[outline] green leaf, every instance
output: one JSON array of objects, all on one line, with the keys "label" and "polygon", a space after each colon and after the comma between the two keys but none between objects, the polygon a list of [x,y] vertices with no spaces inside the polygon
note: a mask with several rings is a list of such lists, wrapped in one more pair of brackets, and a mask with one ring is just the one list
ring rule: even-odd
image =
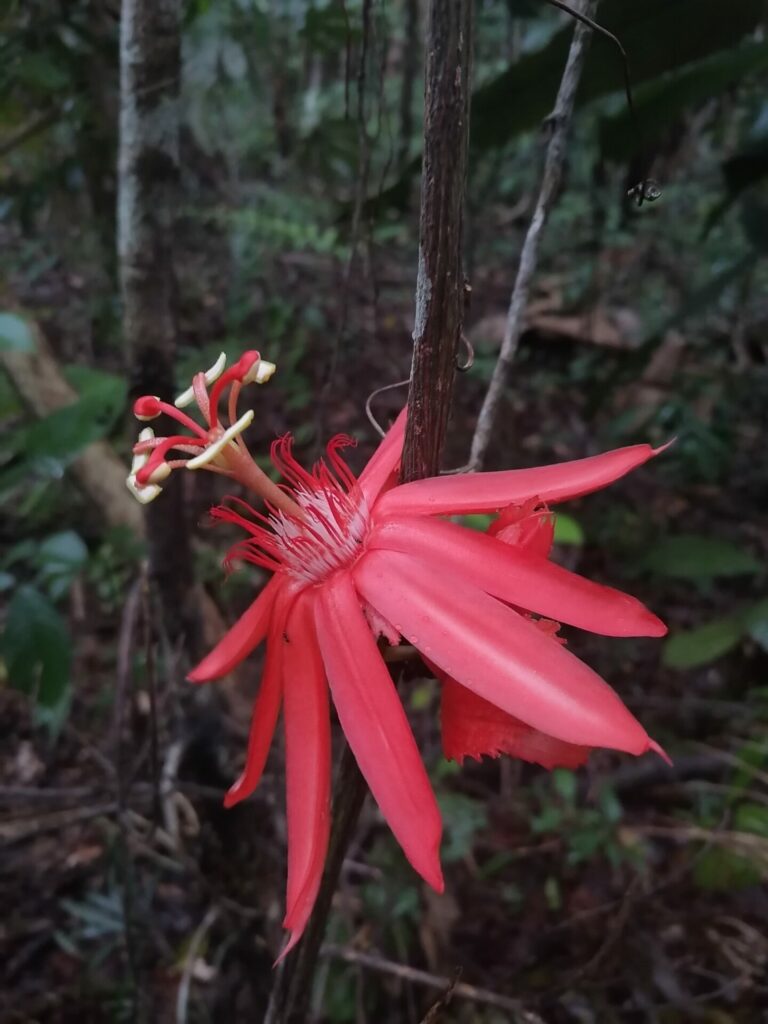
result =
[{"label": "green leaf", "polygon": [[467,528],[482,532],[486,532],[491,523],[495,520],[496,516],[484,514],[469,514],[467,515],[457,516],[454,521]]},{"label": "green leaf", "polygon": [[39,567],[39,581],[46,589],[53,600],[57,600],[67,592],[73,581],[88,560],[88,550],[82,539],[76,532],[69,530],[49,536],[35,549],[33,562]]},{"label": "green leaf", "polygon": [[750,608],[744,615],[743,619],[746,630],[754,641],[764,650],[768,651],[768,599],[759,602]]},{"label": "green leaf", "polygon": [[[725,4],[720,0],[646,0],[641,4],[618,0],[603,0],[598,15],[599,23],[619,37],[627,52],[635,86],[734,45],[760,23],[763,15],[762,0],[743,0],[738,4]],[[574,29],[569,23],[543,49],[520,60],[500,76],[477,91],[473,97],[471,116],[473,146],[480,149],[504,143],[520,131],[537,127],[550,112],[566,61]],[[622,72],[620,59],[608,41],[596,37],[588,53],[578,97],[579,104],[622,88]],[[525,95],[526,103],[510,105],[509,97]]]},{"label": "green leaf", "polygon": [[8,440],[8,449],[17,456],[16,463],[9,466],[0,477],[0,490],[13,486],[31,473],[41,477],[55,479],[61,476],[65,467],[86,447],[107,434],[124,408],[127,382],[111,374],[90,372],[88,376],[88,385],[78,400],[27,426],[13,432]]},{"label": "green leaf", "polygon": [[737,646],[748,635],[764,649],[768,649],[768,599],[758,602],[730,616],[715,620],[689,631],[678,633],[668,638],[663,649],[662,660],[667,666],[680,669],[694,668],[712,662]]},{"label": "green leaf", "polygon": [[713,578],[755,574],[760,571],[761,565],[751,554],[730,542],[704,536],[692,535],[680,535],[663,539],[647,551],[640,564],[642,569],[657,576],[693,580],[708,580]]},{"label": "green leaf", "polygon": [[725,891],[746,888],[759,883],[761,876],[760,868],[745,857],[723,846],[716,846],[703,852],[696,861],[693,875],[695,883],[702,889],[714,891]]},{"label": "green leaf", "polygon": [[634,96],[636,119],[625,109],[603,120],[600,127],[600,142],[603,159],[625,160],[647,147],[668,131],[670,124],[675,122],[684,111],[726,91],[732,83],[742,82],[747,75],[763,71],[768,65],[768,43],[762,41],[737,46],[675,70],[637,89]]},{"label": "green leaf", "polygon": [[69,688],[72,651],[70,638],[66,624],[49,600],[32,586],[25,585],[18,588],[9,605],[4,631],[0,641],[0,652],[5,662],[7,675],[11,686],[33,697],[42,710],[52,713],[66,704]]},{"label": "green leaf", "polygon": [[[644,0],[640,3],[623,0],[602,0],[597,17],[600,24],[619,38],[628,54],[634,87],[679,70],[688,64],[737,45],[742,38],[763,22],[763,0],[742,0],[737,4],[727,4],[719,0]],[[473,92],[470,119],[472,127],[470,143],[472,150],[479,153],[504,145],[522,132],[537,129],[552,110],[573,34],[572,24],[565,25],[544,48],[523,57],[498,76]],[[623,81],[621,59],[606,39],[595,36],[588,53],[576,102],[577,108],[607,93],[620,93]],[[401,176],[372,205],[378,208],[406,205],[410,177],[421,168],[421,157],[415,157]],[[525,103],[512,103],[509,98],[525,96]]]},{"label": "green leaf", "polygon": [[768,809],[765,805],[749,802],[743,802],[735,809],[733,821],[734,829],[738,831],[750,832],[768,839]]},{"label": "green leaf", "polygon": [[551,780],[556,793],[568,804],[574,804],[577,793],[577,779],[575,773],[567,769],[557,768],[552,771]]},{"label": "green leaf", "polygon": [[578,546],[583,544],[585,540],[584,532],[578,521],[571,516],[564,513],[557,512],[555,516],[554,535],[554,540],[557,544]]},{"label": "green leaf", "polygon": [[10,313],[0,313],[0,351],[11,351],[27,353],[33,352],[35,347],[33,335],[27,322],[20,316]]},{"label": "green leaf", "polygon": [[483,804],[479,801],[459,793],[444,793],[437,796],[445,827],[445,835],[442,851],[443,862],[450,863],[464,859],[473,850],[476,834],[487,826],[487,812]]},{"label": "green leaf", "polygon": [[743,625],[737,618],[730,617],[713,621],[695,629],[670,636],[665,642],[662,655],[662,661],[666,666],[679,669],[689,669],[710,663],[739,645],[743,635]]}]

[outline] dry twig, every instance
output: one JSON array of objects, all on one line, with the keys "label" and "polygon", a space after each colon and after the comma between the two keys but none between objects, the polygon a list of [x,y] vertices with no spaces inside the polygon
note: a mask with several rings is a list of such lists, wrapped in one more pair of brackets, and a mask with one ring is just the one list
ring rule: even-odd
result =
[{"label": "dry twig", "polygon": [[200,924],[193,934],[187,949],[182,976],[177,994],[176,1009],[176,1024],[186,1024],[188,1017],[188,1008],[189,998],[195,967],[199,952],[207,934],[216,922],[220,912],[218,907],[214,905],[208,910]]},{"label": "dry twig", "polygon": [[[560,184],[566,153],[566,147],[576,95],[591,29],[580,21],[576,27],[553,111],[547,121],[551,131],[546,153],[541,184],[532,219],[523,244],[517,275],[512,293],[500,353],[480,413],[472,442],[468,469],[475,472],[481,468],[490,442],[510,368],[515,356],[523,328],[531,283],[536,270],[541,236]],[[596,7],[596,0],[585,0],[578,13],[590,18]]]},{"label": "dry twig", "polygon": [[342,960],[347,963],[364,967],[377,972],[390,975],[411,983],[442,990],[451,990],[454,997],[494,1007],[508,1012],[512,1015],[510,1019],[517,1024],[544,1024],[543,1019],[533,1012],[526,1009],[521,1001],[481,988],[461,982],[452,985],[451,979],[433,974],[370,954],[334,945],[325,945],[320,953],[324,956]]}]

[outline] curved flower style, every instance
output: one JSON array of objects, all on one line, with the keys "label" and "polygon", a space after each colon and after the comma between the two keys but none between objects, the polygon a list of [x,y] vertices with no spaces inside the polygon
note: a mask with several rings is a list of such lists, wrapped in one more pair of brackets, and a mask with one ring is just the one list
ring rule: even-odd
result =
[{"label": "curved flower style", "polygon": [[[238,500],[212,511],[215,518],[242,526],[246,536],[229,552],[228,561],[247,560],[273,571],[271,581],[218,645],[189,675],[194,683],[223,677],[266,639],[266,662],[253,716],[244,770],[225,798],[228,807],[250,795],[260,780],[282,703],[284,709],[287,767],[288,870],[285,954],[302,935],[318,891],[329,836],[330,742],[328,687],[346,737],[382,813],[414,868],[436,891],[444,888],[439,858],[442,819],[399,697],[376,642],[378,636],[414,645],[443,682],[442,720],[446,755],[457,758],[505,752],[548,766],[581,764],[592,747],[605,747],[638,755],[650,750],[663,753],[606,683],[565,648],[555,635],[560,621],[607,636],[663,636],[666,626],[636,599],[565,570],[547,559],[552,540],[551,504],[604,488],[657,453],[642,444],[583,459],[540,468],[436,478],[396,485],[406,423],[403,411],[357,480],[339,454],[349,440],[337,436],[310,473],[297,464],[287,437],[273,443],[272,460],[283,477],[282,504],[263,516]],[[441,517],[502,511],[486,535]]]}]

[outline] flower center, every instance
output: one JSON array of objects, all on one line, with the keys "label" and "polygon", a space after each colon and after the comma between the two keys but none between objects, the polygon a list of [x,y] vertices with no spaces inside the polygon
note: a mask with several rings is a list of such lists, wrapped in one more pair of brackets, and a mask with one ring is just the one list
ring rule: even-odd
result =
[{"label": "flower center", "polygon": [[[244,559],[275,572],[284,570],[304,584],[319,583],[336,571],[352,564],[362,551],[369,531],[369,510],[355,478],[338,453],[341,449],[355,442],[339,434],[328,444],[325,458],[316,463],[310,473],[293,458],[291,437],[285,436],[272,445],[272,461],[288,484],[281,489],[290,500],[288,509],[271,506],[269,515],[261,514],[238,499],[230,499],[230,504],[213,509],[212,518],[240,525],[250,535],[233,546],[226,558],[227,565]],[[247,514],[236,511],[240,506]]]},{"label": "flower center", "polygon": [[282,563],[291,574],[308,583],[319,583],[337,570],[351,564],[361,552],[368,532],[368,511],[362,498],[357,499],[339,489],[332,488],[315,491],[299,491],[293,495],[304,513],[304,519],[300,520],[281,511],[270,517]]}]

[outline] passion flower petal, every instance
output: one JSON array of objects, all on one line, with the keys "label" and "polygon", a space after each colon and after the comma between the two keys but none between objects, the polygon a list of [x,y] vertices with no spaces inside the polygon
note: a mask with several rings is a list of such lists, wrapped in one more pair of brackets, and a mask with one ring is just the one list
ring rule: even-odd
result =
[{"label": "passion flower petal", "polygon": [[587,762],[591,748],[562,741],[533,728],[446,676],[438,670],[437,674],[443,683],[441,695],[441,725],[443,749],[445,757],[462,763],[467,756],[479,761],[484,756],[496,757],[505,754],[539,765],[549,770],[558,767],[574,769]]},{"label": "passion flower petal", "polygon": [[562,646],[506,606],[454,574],[405,554],[372,550],[353,569],[356,587],[368,602],[400,628],[404,637],[452,678],[515,717],[559,739],[584,746],[601,746],[640,754],[656,746],[608,684]]},{"label": "passion flower petal", "polygon": [[508,603],[602,635],[613,636],[663,636],[667,630],[663,623],[637,599],[612,588],[592,582],[547,560],[484,534],[444,521],[412,517],[404,517],[379,523],[369,539],[369,546],[414,555],[439,571],[440,567],[455,574],[481,590]]},{"label": "passion flower petal", "polygon": [[315,902],[319,888],[328,844],[330,815],[331,742],[328,691],[325,674],[314,628],[312,591],[305,591],[297,600],[289,616],[285,631],[287,639],[283,647],[284,717],[286,748],[286,772],[288,859],[286,910],[283,926],[292,932],[281,954],[281,960],[301,937]]},{"label": "passion flower petal", "polygon": [[582,496],[609,485],[662,451],[645,444],[623,448],[586,458],[543,467],[471,474],[449,475],[406,483],[384,493],[376,504],[374,511],[376,515],[446,515],[495,512],[512,503],[521,503],[534,497],[551,504]]},{"label": "passion flower petal", "polygon": [[442,827],[438,807],[401,703],[360,607],[360,602],[348,573],[339,573],[317,591],[315,617],[319,643],[339,721],[360,768],[382,813],[415,870],[437,891],[443,891],[443,882],[439,859],[439,849]]},{"label": "passion flower petal", "polygon": [[208,682],[222,677],[227,674],[254,651],[267,635],[274,602],[285,582],[284,577],[275,574],[256,599],[213,649],[187,676],[188,680],[195,683]]},{"label": "passion flower petal", "polygon": [[224,805],[230,807],[249,796],[256,789],[263,771],[276,726],[283,689],[283,677],[284,631],[288,612],[295,595],[281,587],[274,602],[269,627],[266,661],[258,695],[254,706],[245,764],[242,774],[225,795]]},{"label": "passion flower petal", "polygon": [[360,475],[358,482],[364,498],[369,504],[374,501],[387,483],[394,480],[394,474],[399,464],[402,455],[407,415],[407,406],[400,413]]}]

